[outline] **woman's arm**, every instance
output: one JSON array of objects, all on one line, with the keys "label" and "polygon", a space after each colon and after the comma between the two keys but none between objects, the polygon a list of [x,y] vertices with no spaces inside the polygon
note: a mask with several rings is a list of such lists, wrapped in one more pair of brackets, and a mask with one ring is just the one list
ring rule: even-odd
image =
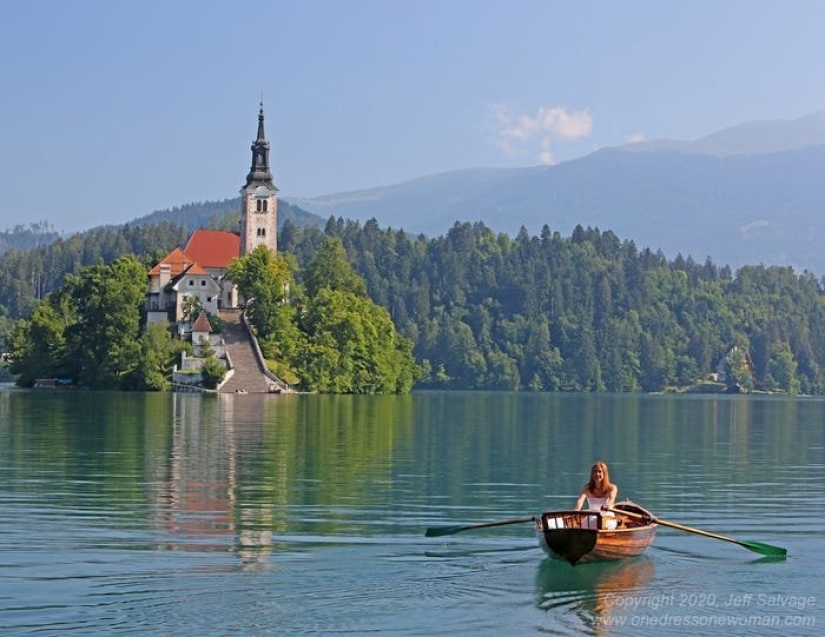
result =
[{"label": "woman's arm", "polygon": [[585,503],[587,497],[586,488],[585,486],[582,490],[576,503],[574,510],[578,511],[582,509]]},{"label": "woman's arm", "polygon": [[606,507],[612,507],[616,500],[618,493],[618,488],[616,484],[612,484],[604,505]]}]

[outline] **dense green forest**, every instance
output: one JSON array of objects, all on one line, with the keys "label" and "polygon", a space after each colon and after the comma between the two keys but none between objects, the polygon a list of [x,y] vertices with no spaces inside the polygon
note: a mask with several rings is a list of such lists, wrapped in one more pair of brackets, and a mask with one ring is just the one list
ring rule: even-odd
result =
[{"label": "dense green forest", "polygon": [[331,219],[325,227],[283,228],[279,244],[301,262],[311,256],[324,235],[340,237],[356,270],[364,277],[371,298],[388,309],[400,332],[415,342],[414,353],[427,371],[417,387],[553,391],[660,391],[692,385],[722,368],[728,382],[742,388],[820,394],[825,390],[825,299],[821,283],[810,273],[797,274],[789,267],[749,266],[734,275],[729,268],[678,256],[669,262],[664,255],[619,239],[613,232],[577,227],[569,238],[545,227],[540,236],[496,234],[481,224],[456,224],[445,236],[429,239],[379,227],[373,220],[364,224]]},{"label": "dense green forest", "polygon": [[[409,393],[421,372],[414,359],[412,342],[398,334],[386,308],[377,304],[368,296],[365,283],[348,262],[340,238],[326,236],[302,272],[295,272],[295,259],[285,252],[275,255],[263,245],[231,262],[227,276],[237,284],[242,296],[247,299],[246,313],[255,330],[264,355],[280,377],[291,375],[290,383],[297,382],[302,390],[320,393],[376,394]],[[300,273],[301,285],[295,281]]]},{"label": "dense green forest", "polygon": [[[754,265],[732,272],[730,268],[677,255],[674,260],[603,230],[577,227],[569,237],[545,227],[538,237],[523,231],[515,237],[495,233],[481,224],[458,224],[438,238],[412,237],[403,232],[334,218],[323,227],[285,222],[279,235],[279,249],[295,258],[298,284],[326,238],[338,237],[354,270],[364,280],[369,298],[386,309],[399,333],[411,341],[424,374],[415,387],[552,391],[661,391],[695,384],[721,369],[743,389],[825,394],[825,297],[822,283],[811,273],[797,273],[789,267]],[[146,265],[184,241],[188,232],[169,224],[100,229],[29,251],[13,250],[0,257],[0,336],[9,333],[15,320],[29,316],[41,298],[62,286],[67,273],[77,273],[80,267],[134,253]]]},{"label": "dense green forest", "polygon": [[81,267],[79,274],[68,274],[63,286],[50,294],[37,305],[30,318],[17,320],[8,338],[11,355],[11,370],[17,373],[19,384],[30,386],[39,378],[69,379],[82,386],[94,389],[136,389],[156,390],[168,388],[172,367],[184,345],[182,341],[173,339],[171,331],[160,322],[142,330],[142,308],[145,302],[147,265],[131,255],[117,257],[110,263]]},{"label": "dense green forest", "polygon": [[[284,369],[291,370],[299,390],[323,393],[387,394],[409,392],[420,372],[412,354],[412,342],[398,335],[386,309],[369,300],[364,282],[346,260],[340,239],[328,236],[304,272],[305,285],[298,285],[293,277],[293,259],[262,246],[232,262],[229,271],[247,301],[247,312],[263,347]],[[192,345],[173,338],[170,323],[143,324],[147,266],[132,255],[117,257],[112,263],[81,267],[79,274],[68,274],[63,286],[40,301],[30,318],[17,320],[9,338],[11,372],[16,373],[18,384],[30,387],[39,379],[65,379],[66,383],[93,389],[144,390],[169,390],[171,372],[183,348],[192,353]],[[210,348],[201,346],[203,386],[214,389],[227,371]]]}]

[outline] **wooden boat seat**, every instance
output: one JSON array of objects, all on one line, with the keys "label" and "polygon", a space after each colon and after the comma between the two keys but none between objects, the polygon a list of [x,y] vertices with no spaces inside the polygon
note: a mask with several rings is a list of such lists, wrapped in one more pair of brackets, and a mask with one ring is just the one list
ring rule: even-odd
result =
[{"label": "wooden boat seat", "polygon": [[547,518],[546,522],[548,529],[576,529],[613,530],[621,527],[625,519],[620,516],[612,516],[602,513],[594,511],[582,511],[578,512],[565,512],[553,517]]}]

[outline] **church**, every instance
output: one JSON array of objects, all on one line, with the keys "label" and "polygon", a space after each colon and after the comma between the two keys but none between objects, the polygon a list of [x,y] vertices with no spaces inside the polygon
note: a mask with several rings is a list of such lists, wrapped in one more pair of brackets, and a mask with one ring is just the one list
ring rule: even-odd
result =
[{"label": "church", "polygon": [[150,270],[146,303],[147,323],[167,321],[176,325],[178,334],[185,333],[192,308],[202,307],[210,315],[216,315],[219,310],[237,308],[239,304],[237,287],[226,278],[227,267],[234,258],[251,252],[261,244],[277,253],[277,188],[274,184],[269,161],[270,146],[265,137],[263,103],[261,102],[258,117],[257,137],[251,147],[252,161],[245,185],[240,189],[241,207],[238,232],[196,229],[184,245],[173,250]]}]

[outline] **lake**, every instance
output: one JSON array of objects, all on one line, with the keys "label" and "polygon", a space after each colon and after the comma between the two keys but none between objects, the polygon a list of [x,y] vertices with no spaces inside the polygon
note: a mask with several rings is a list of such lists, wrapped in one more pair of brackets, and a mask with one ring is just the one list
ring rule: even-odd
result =
[{"label": "lake", "polygon": [[[422,393],[389,397],[151,394],[27,391],[3,387],[0,400],[0,635],[156,636],[439,635],[820,635],[825,625],[825,400],[809,398],[489,393]],[[664,519],[726,536],[786,547],[788,559],[772,560],[734,544],[662,526],[647,555],[618,563],[572,566],[544,557],[528,522],[425,538],[426,527],[506,520],[572,506],[593,460],[606,460],[621,493]]]}]

